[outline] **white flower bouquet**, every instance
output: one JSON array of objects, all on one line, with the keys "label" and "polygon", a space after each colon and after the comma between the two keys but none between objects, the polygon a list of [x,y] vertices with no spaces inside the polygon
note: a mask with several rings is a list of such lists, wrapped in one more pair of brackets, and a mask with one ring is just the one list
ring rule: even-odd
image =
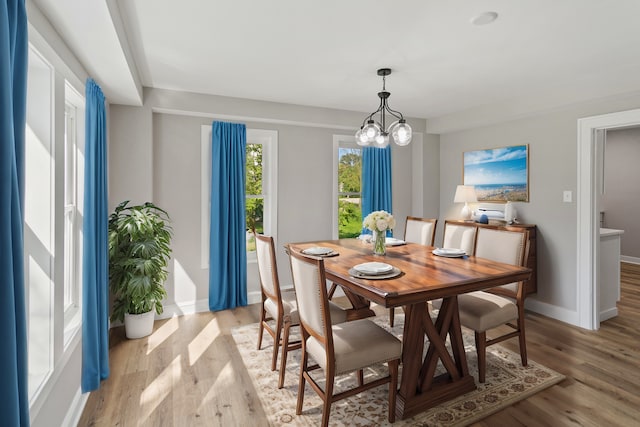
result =
[{"label": "white flower bouquet", "polygon": [[363,222],[363,226],[373,232],[373,239],[374,253],[378,255],[386,255],[386,231],[394,228],[396,224],[394,217],[389,213],[383,210],[379,211],[375,211],[366,216]]},{"label": "white flower bouquet", "polygon": [[383,210],[375,211],[366,216],[363,222],[363,226],[368,229],[372,231],[384,232],[391,229],[395,229],[396,222],[393,216],[389,213]]}]

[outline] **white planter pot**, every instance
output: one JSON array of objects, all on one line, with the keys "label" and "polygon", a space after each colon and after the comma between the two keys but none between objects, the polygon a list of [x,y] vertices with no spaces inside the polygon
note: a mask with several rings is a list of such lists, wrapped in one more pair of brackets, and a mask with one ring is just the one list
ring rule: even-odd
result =
[{"label": "white planter pot", "polygon": [[155,314],[153,310],[150,311],[142,314],[131,314],[125,313],[125,317],[124,322],[125,326],[126,338],[133,339],[141,338],[151,334],[153,330],[153,326],[155,318]]}]

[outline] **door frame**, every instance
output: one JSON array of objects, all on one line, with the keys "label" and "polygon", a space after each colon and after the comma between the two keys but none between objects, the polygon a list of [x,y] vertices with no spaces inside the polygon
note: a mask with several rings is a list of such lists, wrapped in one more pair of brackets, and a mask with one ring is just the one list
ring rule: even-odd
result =
[{"label": "door frame", "polygon": [[598,182],[602,179],[598,175],[598,163],[601,159],[596,148],[596,131],[628,127],[640,124],[640,109],[630,110],[582,118],[577,121],[578,132],[577,145],[577,194],[578,198],[577,209],[577,303],[579,326],[591,330],[597,330],[600,324],[599,319],[599,291],[598,287],[599,263],[599,221],[598,202]]}]

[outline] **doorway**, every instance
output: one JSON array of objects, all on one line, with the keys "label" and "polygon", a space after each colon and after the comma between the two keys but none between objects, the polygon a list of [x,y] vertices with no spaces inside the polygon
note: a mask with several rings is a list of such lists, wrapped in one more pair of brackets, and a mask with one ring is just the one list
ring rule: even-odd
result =
[{"label": "doorway", "polygon": [[579,326],[588,329],[595,330],[599,328],[599,297],[598,286],[599,262],[599,225],[600,217],[598,205],[598,186],[602,178],[602,172],[599,168],[602,150],[598,150],[598,140],[605,130],[623,128],[640,124],[640,109],[631,110],[578,119],[578,145],[577,149],[578,161],[577,192],[578,196],[577,213],[577,303],[579,322]]}]

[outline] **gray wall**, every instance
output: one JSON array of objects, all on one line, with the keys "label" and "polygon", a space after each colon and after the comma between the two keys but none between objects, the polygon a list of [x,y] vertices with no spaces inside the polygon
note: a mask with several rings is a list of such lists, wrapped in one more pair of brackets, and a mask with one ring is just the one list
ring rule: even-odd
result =
[{"label": "gray wall", "polygon": [[[188,306],[208,298],[208,270],[200,267],[200,158],[201,125],[210,125],[213,119],[247,123],[247,128],[278,130],[278,234],[276,238],[279,271],[283,282],[290,283],[289,262],[281,246],[288,242],[332,238],[332,210],[333,135],[351,135],[366,113],[342,111],[152,89],[146,89],[144,107],[111,105],[109,161],[109,203],[111,208],[121,201],[129,199],[135,202],[153,201],[170,213],[174,231],[173,254],[167,286],[168,296],[165,305]],[[423,215],[423,206],[412,206],[413,193],[418,192],[422,198],[425,210],[431,216],[438,216],[439,146],[437,135],[414,139],[410,147],[392,146],[393,213],[399,219],[398,232],[402,233],[406,215]],[[422,155],[416,165],[428,164],[428,168],[417,170],[411,166],[416,149]],[[415,132],[424,132],[425,120],[409,120]],[[422,138],[426,141],[416,148]]]},{"label": "gray wall", "polygon": [[640,259],[640,223],[637,219],[640,211],[640,169],[638,165],[640,158],[640,128],[632,128],[630,129],[607,131],[606,146],[604,160],[604,191],[601,201],[601,207],[604,212],[604,227],[624,230],[621,241],[621,256]]},{"label": "gray wall", "polygon": [[[568,107],[534,117],[457,132],[440,135],[440,213],[439,237],[441,240],[441,224],[445,218],[458,218],[460,206],[452,203],[456,185],[462,182],[462,155],[463,151],[514,145],[529,144],[529,165],[530,203],[515,203],[520,222],[538,224],[538,294],[527,299],[528,307],[544,314],[570,322],[577,322],[577,267],[576,263],[577,217],[576,199],[577,181],[577,118],[636,108],[640,103],[640,98],[630,96],[623,99],[596,101]],[[573,192],[573,203],[563,203],[562,193],[565,189]]]}]

